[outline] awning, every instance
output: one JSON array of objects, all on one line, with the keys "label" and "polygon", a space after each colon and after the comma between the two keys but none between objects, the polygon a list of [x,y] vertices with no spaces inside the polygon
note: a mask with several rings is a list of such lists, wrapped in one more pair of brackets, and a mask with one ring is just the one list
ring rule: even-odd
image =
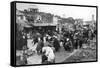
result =
[{"label": "awning", "polygon": [[56,26],[58,24],[48,23],[32,23],[33,26]]}]

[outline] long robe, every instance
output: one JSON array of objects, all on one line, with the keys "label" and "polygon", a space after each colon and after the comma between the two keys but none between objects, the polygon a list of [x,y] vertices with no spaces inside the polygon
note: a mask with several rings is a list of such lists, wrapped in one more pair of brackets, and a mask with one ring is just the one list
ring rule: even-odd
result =
[{"label": "long robe", "polygon": [[42,48],[42,52],[46,51],[45,52],[45,54],[48,58],[48,62],[49,62],[53,63],[55,59],[55,55],[52,48],[48,46]]}]

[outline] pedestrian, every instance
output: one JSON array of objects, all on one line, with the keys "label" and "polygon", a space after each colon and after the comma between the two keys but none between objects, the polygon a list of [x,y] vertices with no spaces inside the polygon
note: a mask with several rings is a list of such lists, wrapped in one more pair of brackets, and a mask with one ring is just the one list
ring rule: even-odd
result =
[{"label": "pedestrian", "polygon": [[42,49],[44,45],[43,40],[42,38],[38,38],[38,42],[37,47],[36,49],[38,54],[41,54],[42,53]]},{"label": "pedestrian", "polygon": [[60,48],[60,44],[58,40],[56,40],[58,39],[54,37],[53,45],[55,49],[55,51],[59,51]]},{"label": "pedestrian", "polygon": [[[44,55],[42,57],[42,64],[43,62],[45,59],[47,64],[51,63],[55,63],[55,55],[52,48],[47,45],[48,46],[46,46],[42,48],[42,53],[44,53]],[[44,60],[43,59],[44,56]]]}]

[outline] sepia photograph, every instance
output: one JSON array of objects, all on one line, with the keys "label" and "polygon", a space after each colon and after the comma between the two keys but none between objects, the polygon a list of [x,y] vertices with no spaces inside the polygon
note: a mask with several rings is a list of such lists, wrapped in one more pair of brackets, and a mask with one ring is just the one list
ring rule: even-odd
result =
[{"label": "sepia photograph", "polygon": [[97,17],[96,15],[97,9],[96,7],[80,6],[63,5],[39,3],[16,3],[16,24],[16,36],[15,40],[16,46],[15,50],[16,54],[16,61],[15,61],[17,66],[26,65],[37,65],[52,64],[67,63],[71,63],[88,62],[97,61]]}]

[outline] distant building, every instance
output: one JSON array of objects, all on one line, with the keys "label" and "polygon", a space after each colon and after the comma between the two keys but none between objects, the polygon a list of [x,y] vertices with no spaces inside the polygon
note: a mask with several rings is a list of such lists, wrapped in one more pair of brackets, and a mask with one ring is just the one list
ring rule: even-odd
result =
[{"label": "distant building", "polygon": [[78,25],[83,25],[83,19],[75,19],[75,24]]},{"label": "distant building", "polygon": [[51,29],[54,29],[58,31],[61,32],[61,31],[64,25],[65,28],[69,28],[69,29],[73,28],[73,23],[74,25],[75,21],[72,17],[67,18],[63,18],[57,15],[54,15],[50,13],[40,12],[39,11],[37,8],[28,8],[30,9],[26,9],[23,11],[17,11],[17,12],[16,16],[17,14],[17,19],[20,20],[22,20],[26,22],[24,23],[28,22],[26,23],[35,27],[46,27],[50,26],[51,27],[55,27]]},{"label": "distant building", "polygon": [[16,22],[19,27],[19,28],[23,29],[24,27],[28,28],[31,27],[28,23],[26,17],[22,11],[16,10]]},{"label": "distant building", "polygon": [[17,10],[16,11],[16,19],[21,20],[22,20],[26,21],[26,17],[25,16],[21,11]]},{"label": "distant building", "polygon": [[90,21],[84,21],[85,24],[91,25],[91,26],[95,24],[96,22],[94,18],[94,14],[93,16],[92,14],[91,19]]},{"label": "distant building", "polygon": [[94,16],[93,14],[92,16],[92,21],[94,22],[95,21]]},{"label": "distant building", "polygon": [[29,9],[24,9],[24,12],[30,12],[35,13],[39,12],[38,8],[27,8]]}]

